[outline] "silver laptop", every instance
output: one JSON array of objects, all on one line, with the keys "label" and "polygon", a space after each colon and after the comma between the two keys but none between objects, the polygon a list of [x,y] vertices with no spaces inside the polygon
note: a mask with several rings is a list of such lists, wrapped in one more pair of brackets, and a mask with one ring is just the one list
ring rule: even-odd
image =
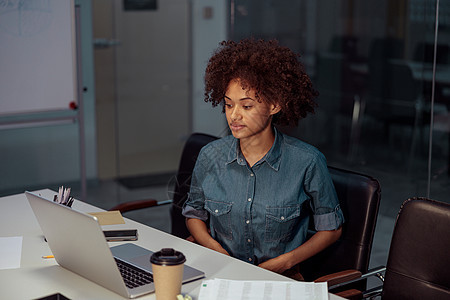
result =
[{"label": "silver laptop", "polygon": [[[149,260],[153,252],[131,243],[123,244],[109,248],[102,230],[95,217],[64,206],[29,192],[25,193],[52,252],[59,265],[127,298],[134,298],[154,291],[151,264]],[[136,287],[130,286],[122,276],[119,268],[123,268],[124,264],[133,271],[146,272],[151,279],[143,280],[142,285]],[[183,283],[189,282],[204,277],[204,272],[185,265]]]}]

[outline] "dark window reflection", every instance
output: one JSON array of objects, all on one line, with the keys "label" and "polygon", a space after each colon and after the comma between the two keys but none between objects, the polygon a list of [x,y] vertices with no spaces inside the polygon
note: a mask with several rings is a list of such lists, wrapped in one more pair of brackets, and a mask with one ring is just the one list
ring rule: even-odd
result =
[{"label": "dark window reflection", "polygon": [[[318,112],[302,121],[298,128],[286,129],[290,133],[318,147],[327,157],[330,165],[335,165],[371,174],[386,183],[384,197],[396,198],[398,203],[413,195],[425,195],[427,187],[428,157],[430,130],[435,28],[435,1],[412,0],[396,1],[351,1],[231,0],[231,37],[236,40],[247,37],[272,38],[300,53],[307,70],[320,93]],[[439,12],[439,30],[436,59],[434,121],[432,156],[433,196],[444,201],[449,192],[448,183],[449,166],[450,52],[450,3],[442,0]],[[398,182],[398,188],[391,185]]]}]

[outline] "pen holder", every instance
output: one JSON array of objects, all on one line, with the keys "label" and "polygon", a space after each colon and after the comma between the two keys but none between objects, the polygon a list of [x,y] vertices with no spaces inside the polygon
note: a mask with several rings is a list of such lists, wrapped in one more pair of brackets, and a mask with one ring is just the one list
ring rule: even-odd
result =
[{"label": "pen holder", "polygon": [[54,195],[53,201],[57,203],[71,208],[72,205],[74,201],[74,198],[72,196],[68,197],[67,201],[63,202],[59,201],[58,196],[59,195]]}]

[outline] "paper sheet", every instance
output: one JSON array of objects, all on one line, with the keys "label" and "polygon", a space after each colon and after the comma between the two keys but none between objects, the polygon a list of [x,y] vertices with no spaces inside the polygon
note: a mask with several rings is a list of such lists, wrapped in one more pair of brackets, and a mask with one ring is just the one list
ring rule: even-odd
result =
[{"label": "paper sheet", "polygon": [[20,268],[21,262],[22,244],[23,236],[17,236],[15,237],[0,237],[0,269],[11,269]]},{"label": "paper sheet", "polygon": [[327,283],[299,282],[264,281],[243,281],[219,279],[203,280],[201,287],[198,300],[259,300],[263,299],[272,300],[299,300],[303,299],[324,300],[328,300],[328,296]]},{"label": "paper sheet", "polygon": [[105,211],[103,212],[98,212],[88,213],[91,215],[97,217],[98,221],[100,225],[108,225],[121,224],[125,224],[125,222],[120,212],[121,211]]}]

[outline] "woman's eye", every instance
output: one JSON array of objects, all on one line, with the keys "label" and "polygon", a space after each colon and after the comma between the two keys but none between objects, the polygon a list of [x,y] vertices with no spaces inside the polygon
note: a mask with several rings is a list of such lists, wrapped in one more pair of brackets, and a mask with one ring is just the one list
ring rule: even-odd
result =
[{"label": "woman's eye", "polygon": [[231,104],[225,103],[225,107],[227,108],[231,108],[233,106]]},{"label": "woman's eye", "polygon": [[244,109],[247,110],[252,108],[252,106],[243,106]]}]

